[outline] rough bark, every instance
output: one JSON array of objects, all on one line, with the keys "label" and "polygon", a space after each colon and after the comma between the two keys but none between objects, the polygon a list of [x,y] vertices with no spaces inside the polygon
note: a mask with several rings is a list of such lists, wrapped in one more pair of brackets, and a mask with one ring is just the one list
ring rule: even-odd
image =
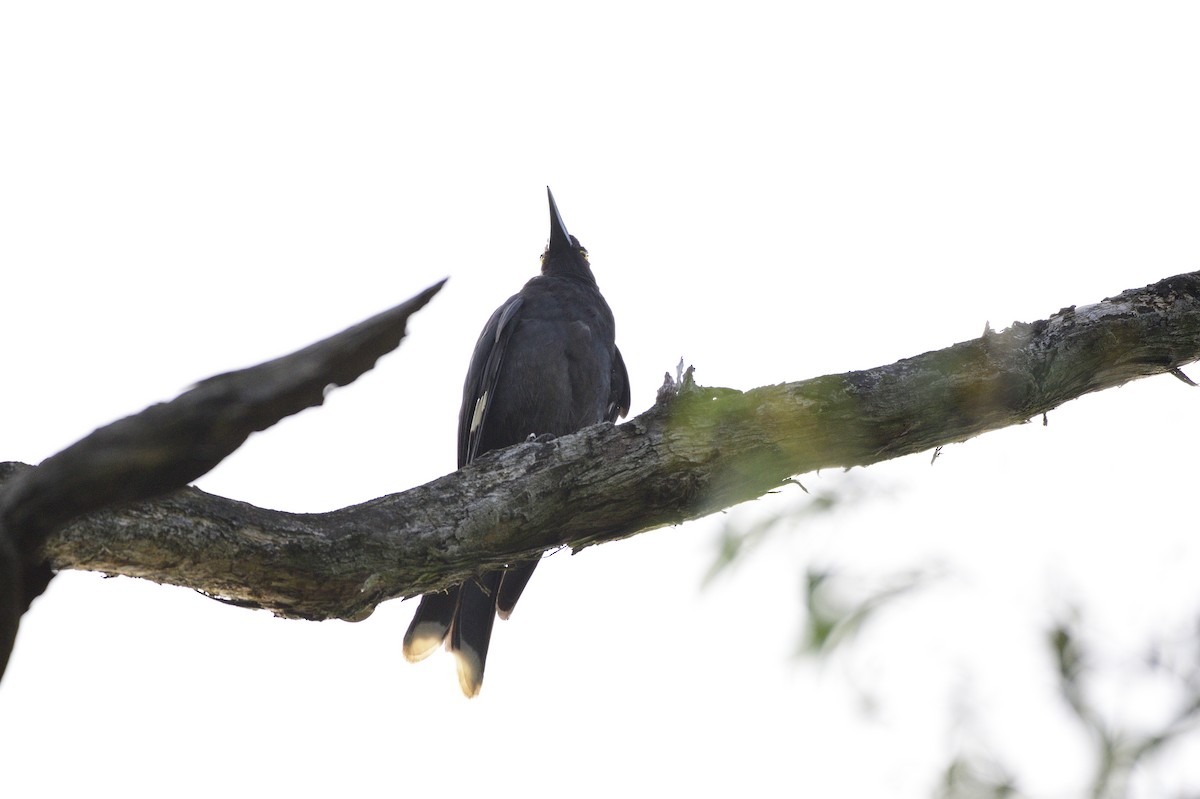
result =
[{"label": "rough bark", "polygon": [[[1189,273],[1086,306],[1065,308],[1052,316],[881,367],[746,391],[668,384],[653,408],[622,426],[603,424],[553,441],[528,443],[487,455],[466,468],[411,490],[323,514],[297,514],[266,510],[189,488],[156,501],[81,518],[51,536],[45,550],[55,568],[88,569],[192,587],[213,596],[290,617],[362,619],[385,599],[416,594],[457,582],[483,569],[561,546],[578,548],[699,517],[762,494],[814,469],[869,464],[967,439],[987,431],[1029,420],[1071,399],[1148,375],[1170,373],[1200,357],[1200,273]],[[3,478],[26,467],[10,465]]]}]

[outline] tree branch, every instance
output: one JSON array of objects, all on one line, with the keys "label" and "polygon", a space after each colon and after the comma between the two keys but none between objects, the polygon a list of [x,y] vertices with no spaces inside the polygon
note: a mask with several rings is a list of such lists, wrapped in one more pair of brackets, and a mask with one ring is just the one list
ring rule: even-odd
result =
[{"label": "tree branch", "polygon": [[[385,599],[421,593],[463,580],[483,569],[561,546],[579,548],[699,517],[770,491],[797,474],[821,468],[864,465],[967,439],[987,431],[1022,422],[1077,397],[1149,375],[1171,372],[1200,358],[1200,274],[1191,272],[1087,306],[1066,308],[1049,317],[881,367],[746,391],[696,387],[686,375],[679,386],[669,378],[654,407],[623,426],[602,424],[550,442],[530,443],[491,453],[467,467],[409,491],[323,514],[273,512],[190,488],[153,502],[80,519],[49,537],[45,550],[55,568],[91,569],[191,587],[238,604],[266,608],[284,617],[362,619]],[[27,468],[10,464],[8,474]]]},{"label": "tree branch", "polygon": [[207,378],[170,402],[157,404],[99,429],[36,467],[7,471],[0,492],[0,675],[4,672],[22,613],[47,585],[53,574],[42,548],[49,535],[66,522],[95,510],[158,496],[181,487],[210,470],[253,434],[302,409],[321,404],[329,389],[348,384],[373,367],[379,358],[397,347],[404,336],[409,316],[424,307],[443,286],[445,279],[407,301],[346,330],[289,355],[256,366]]}]

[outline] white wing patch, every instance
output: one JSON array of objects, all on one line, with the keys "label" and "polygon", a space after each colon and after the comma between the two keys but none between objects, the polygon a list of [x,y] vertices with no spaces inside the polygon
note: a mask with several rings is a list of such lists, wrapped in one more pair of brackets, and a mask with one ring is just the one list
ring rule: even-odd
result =
[{"label": "white wing patch", "polygon": [[481,423],[485,411],[488,398],[488,393],[486,390],[476,401],[469,432],[474,433]]}]

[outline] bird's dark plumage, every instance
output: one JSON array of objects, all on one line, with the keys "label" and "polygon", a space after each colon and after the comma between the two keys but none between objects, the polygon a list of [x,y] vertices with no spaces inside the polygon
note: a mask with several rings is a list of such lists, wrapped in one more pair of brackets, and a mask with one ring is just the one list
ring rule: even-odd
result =
[{"label": "bird's dark plumage", "polygon": [[[551,231],[540,273],[492,314],[478,339],[466,377],[458,431],[458,463],[460,468],[486,452],[525,441],[530,435],[565,435],[597,423],[625,416],[631,403],[626,367],[616,346],[613,315],[596,284],[585,250],[567,230],[549,188]],[[510,564],[506,569],[486,573],[444,592],[424,595],[403,642],[405,655],[410,661],[422,660],[444,641],[457,658],[460,684],[466,696],[475,696],[480,689],[494,618],[508,618],[537,564],[536,560]]]}]

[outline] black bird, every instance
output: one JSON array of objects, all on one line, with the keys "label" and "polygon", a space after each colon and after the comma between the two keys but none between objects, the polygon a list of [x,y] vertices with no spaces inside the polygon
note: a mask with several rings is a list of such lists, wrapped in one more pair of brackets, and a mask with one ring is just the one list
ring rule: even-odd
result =
[{"label": "black bird", "polygon": [[[613,314],[599,290],[589,264],[587,250],[568,232],[548,187],[551,224],[550,239],[542,258],[541,272],[493,313],[477,341],[466,377],[458,431],[458,463],[460,468],[487,452],[526,441],[530,436],[565,435],[606,420],[611,422],[626,415],[631,404],[627,370],[616,344]],[[444,641],[456,657],[460,686],[467,697],[475,696],[480,690],[495,615],[507,620],[536,566],[537,560],[512,563],[507,568],[486,573],[443,592],[424,594],[404,639],[404,655],[411,663],[425,658]]]}]

